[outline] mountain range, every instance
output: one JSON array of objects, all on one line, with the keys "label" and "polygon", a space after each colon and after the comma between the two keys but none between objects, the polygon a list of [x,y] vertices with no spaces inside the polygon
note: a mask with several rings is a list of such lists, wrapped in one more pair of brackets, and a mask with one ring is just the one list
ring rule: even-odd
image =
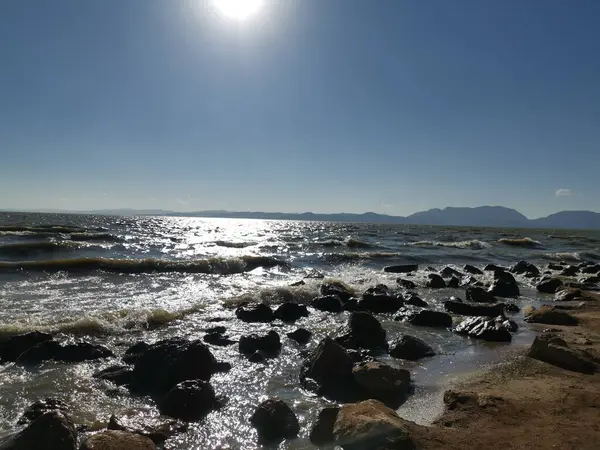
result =
[{"label": "mountain range", "polygon": [[600,229],[600,213],[588,211],[563,211],[539,219],[530,219],[513,209],[499,206],[483,206],[481,207],[447,207],[443,209],[432,209],[416,213],[405,217],[380,214],[368,212],[362,214],[342,213],[324,214],[308,212],[302,213],[248,212],[217,210],[210,210],[191,212],[178,212],[163,210],[142,210],[128,209],[85,211],[85,213],[120,215],[155,215],[201,217],[237,218],[286,220],[334,221],[355,222],[454,226],[495,227],[528,228],[561,228],[584,229]]}]

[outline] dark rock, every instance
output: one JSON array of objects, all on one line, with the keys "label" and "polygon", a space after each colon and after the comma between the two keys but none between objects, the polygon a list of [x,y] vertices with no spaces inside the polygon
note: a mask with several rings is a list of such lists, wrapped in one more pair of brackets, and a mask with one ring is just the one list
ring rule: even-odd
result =
[{"label": "dark rock", "polygon": [[567,301],[571,301],[583,296],[582,291],[579,289],[565,289],[563,290],[557,291],[554,298],[554,301],[560,301],[558,302]]},{"label": "dark rock", "polygon": [[447,266],[440,271],[440,275],[445,278],[459,277],[457,278],[459,278],[463,276],[463,274],[457,270],[451,267]]},{"label": "dark rock", "polygon": [[53,398],[48,398],[36,401],[27,408],[17,423],[20,425],[27,424],[37,419],[44,414],[53,411],[57,411],[67,416],[70,414],[68,406],[60,400]]},{"label": "dark rock", "polygon": [[212,332],[207,334],[203,337],[203,341],[209,344],[217,346],[229,346],[237,343],[237,341],[232,340],[220,333]]},{"label": "dark rock", "polygon": [[276,331],[272,330],[265,335],[261,336],[254,334],[241,337],[239,341],[239,352],[248,355],[254,354],[256,352],[261,352],[266,357],[274,357],[278,356],[281,350],[281,343],[279,335]]},{"label": "dark rock", "polygon": [[140,355],[147,351],[151,345],[145,342],[139,342],[128,348],[123,357],[123,361],[129,364],[135,364]]},{"label": "dark rock", "polygon": [[545,333],[536,337],[528,353],[529,357],[557,366],[564,369],[586,374],[592,374],[596,372],[597,368],[596,364],[587,357],[586,353],[569,348],[563,339],[551,333]]},{"label": "dark rock", "polygon": [[395,295],[384,285],[380,285],[376,287],[368,289],[363,295],[361,300],[358,303],[358,310],[376,313],[392,313],[397,311],[401,307],[403,303],[402,299]]},{"label": "dark rock", "polygon": [[469,316],[478,316],[495,317],[504,313],[504,304],[484,305],[466,303],[450,300],[444,302],[444,308],[451,313]]},{"label": "dark rock", "polygon": [[600,264],[595,264],[597,265],[588,266],[581,269],[581,272],[584,274],[596,274],[600,273]]},{"label": "dark rock", "polygon": [[400,278],[398,278],[397,281],[397,283],[406,289],[414,289],[416,288],[416,284],[412,281]]},{"label": "dark rock", "polygon": [[251,417],[250,422],[257,430],[260,441],[268,443],[273,442],[279,442],[285,439],[291,439],[296,438],[300,430],[300,426],[297,417],[288,405],[280,399],[268,399],[259,405]]},{"label": "dark rock", "polygon": [[333,434],[333,430],[340,408],[341,407],[327,407],[320,411],[317,419],[312,428],[310,434],[310,442],[319,447],[320,447],[332,444],[334,440]]},{"label": "dark rock", "polygon": [[256,351],[248,356],[248,360],[253,363],[261,363],[265,362],[267,358],[266,357],[263,353],[259,351]]},{"label": "dark rock", "polygon": [[485,266],[483,270],[486,271],[506,271],[507,269],[507,268],[493,264],[489,264]]},{"label": "dark rock", "polygon": [[460,280],[456,277],[452,277],[448,283],[447,287],[448,286],[450,288],[459,288],[460,284]]},{"label": "dark rock", "polygon": [[352,297],[352,292],[343,284],[339,282],[327,282],[322,284],[320,288],[320,292],[322,296],[336,296],[343,302],[344,302]]},{"label": "dark rock", "polygon": [[407,335],[400,335],[390,343],[390,349],[389,353],[391,357],[414,361],[427,357],[434,356],[435,354],[434,350],[427,344],[423,341],[414,337]]},{"label": "dark rock", "polygon": [[367,449],[380,450],[384,449],[405,450],[412,450],[416,448],[407,431],[410,423],[400,418],[393,409],[387,407],[382,403],[376,400],[371,399],[358,403],[347,404],[341,407],[336,419],[333,432],[334,442],[345,450],[363,450]]},{"label": "dark rock", "polygon": [[510,273],[503,271],[498,270],[494,272],[494,281],[488,292],[495,296],[514,298],[520,296],[520,291],[517,283],[514,277]]},{"label": "dark rock", "polygon": [[471,317],[466,319],[455,327],[455,332],[459,334],[463,334],[471,337],[488,341],[505,342],[510,342],[512,338],[509,329],[512,329],[513,324],[509,323],[504,317],[500,316],[496,318],[482,317]]},{"label": "dark rock", "polygon": [[573,276],[577,275],[578,272],[579,274],[579,268],[576,266],[569,266],[565,268],[564,268],[560,275],[567,276]]},{"label": "dark rock", "polygon": [[292,323],[298,320],[303,317],[308,317],[309,313],[306,306],[293,303],[284,303],[277,308],[274,313],[275,317],[279,319],[284,322]]},{"label": "dark rock", "polygon": [[600,275],[596,275],[596,276],[589,277],[585,277],[580,280],[579,281],[584,284],[590,285],[594,285],[600,283]]},{"label": "dark rock", "polygon": [[390,266],[384,267],[384,271],[390,273],[408,273],[413,272],[418,270],[418,265],[416,264],[411,264],[409,265],[400,265]]},{"label": "dark rock", "polygon": [[395,368],[380,362],[373,361],[373,362],[360,363],[353,368],[353,375],[354,379],[363,392],[362,395],[364,399],[376,399],[381,401],[389,407],[396,408],[403,402],[410,389],[410,371]]},{"label": "dark rock", "polygon": [[114,356],[112,352],[104,346],[87,343],[68,344],[64,345],[52,340],[46,341],[29,348],[18,357],[17,361],[21,363],[32,364],[38,364],[50,360],[65,362],[80,362],[99,359]]},{"label": "dark rock", "polygon": [[272,310],[268,305],[262,304],[257,304],[255,305],[243,305],[236,309],[235,313],[237,318],[242,321],[250,323],[269,323],[275,320],[275,316]]},{"label": "dark rock", "polygon": [[53,339],[51,334],[35,331],[31,332],[19,335],[13,336],[0,345],[0,362],[15,362],[23,352],[36,345]]},{"label": "dark rock", "polygon": [[547,306],[543,306],[538,309],[531,307],[526,310],[524,320],[529,323],[535,323],[551,325],[560,325],[573,326],[578,324],[578,320],[565,311],[558,310],[555,308]]},{"label": "dark rock", "polygon": [[100,379],[112,382],[117,385],[122,386],[130,386],[132,382],[133,369],[128,366],[117,365],[115,366],[111,366],[107,368],[97,372],[93,374],[93,378]]},{"label": "dark rock", "polygon": [[159,409],[162,414],[182,420],[187,421],[196,421],[201,419],[214,409],[219,406],[215,392],[209,382],[198,380],[188,380],[180,383],[174,386],[165,396],[159,405]]},{"label": "dark rock", "polygon": [[132,389],[144,393],[164,393],[180,382],[188,380],[200,380],[209,381],[214,373],[224,370],[223,366],[218,363],[208,347],[199,340],[191,341],[179,338],[173,338],[159,341],[152,345],[138,357],[134,367]]},{"label": "dark rock", "polygon": [[483,274],[483,271],[474,266],[468,264],[463,267],[463,270],[468,273],[476,275],[480,275]]},{"label": "dark rock", "polygon": [[304,280],[301,280],[294,282],[289,285],[291,287],[295,287],[302,286],[306,284]]},{"label": "dark rock", "polygon": [[468,276],[464,278],[463,279],[461,285],[461,286],[470,287],[468,286],[475,287],[483,287],[485,286],[483,282],[479,280],[472,276]]},{"label": "dark rock", "polygon": [[337,313],[342,312],[344,309],[342,302],[338,296],[332,295],[326,296],[319,296],[312,300],[311,305],[315,309],[328,312]]},{"label": "dark rock", "polygon": [[211,334],[222,334],[226,333],[227,330],[225,326],[214,326],[201,330]]},{"label": "dark rock", "polygon": [[436,289],[444,288],[446,287],[446,283],[445,282],[441,276],[437,274],[428,274],[428,282],[426,283],[426,287]]},{"label": "dark rock", "polygon": [[416,295],[412,293],[409,297],[404,300],[404,304],[419,307],[428,307],[429,305],[428,303]]},{"label": "dark rock", "polygon": [[374,349],[387,349],[386,333],[377,319],[367,312],[353,312],[348,320],[344,334],[335,340],[344,347],[355,349],[359,348]]},{"label": "dark rock", "polygon": [[507,312],[519,312],[520,310],[519,306],[513,303],[503,303],[504,309]]},{"label": "dark rock", "polygon": [[138,434],[132,433],[126,431],[108,430],[90,436],[81,445],[80,450],[152,450],[157,450],[154,442],[147,437]]},{"label": "dark rock", "polygon": [[561,270],[561,272],[564,268],[562,265],[553,263],[550,263],[547,265],[548,269],[555,270]]},{"label": "dark rock", "polygon": [[355,298],[350,298],[345,302],[343,303],[343,307],[344,311],[354,311],[358,310],[358,304],[359,300]]},{"label": "dark rock", "polygon": [[111,415],[107,427],[108,430],[114,430],[132,433],[146,437],[153,441],[157,445],[161,445],[168,439],[178,433],[186,432],[188,428],[188,424],[175,419],[171,419],[155,417],[151,418],[146,417],[142,418],[138,416],[117,418],[115,415]]},{"label": "dark rock", "polygon": [[77,442],[77,433],[73,422],[65,415],[61,412],[57,411],[51,411],[43,414],[33,421],[30,425],[20,432],[7,438],[0,443],[0,449],[5,450],[76,450]]},{"label": "dark rock", "polygon": [[539,292],[553,294],[560,288],[563,284],[561,280],[557,278],[548,278],[544,277],[537,285],[536,288]]},{"label": "dark rock", "polygon": [[471,286],[466,288],[465,296],[468,301],[479,303],[496,303],[496,299],[494,295],[480,287]]},{"label": "dark rock", "polygon": [[540,272],[538,268],[534,265],[528,262],[524,261],[520,261],[510,268],[510,272],[517,274],[522,274],[529,278],[537,277],[540,276]]},{"label": "dark rock", "polygon": [[305,329],[301,328],[300,328],[292,332],[288,333],[287,334],[288,338],[292,339],[300,344],[305,344],[309,342],[312,336],[311,332]]},{"label": "dark rock", "polygon": [[403,308],[395,315],[394,320],[400,320],[408,322],[413,325],[418,326],[439,327],[444,328],[448,328],[452,326],[452,317],[446,313],[424,309],[408,308]]}]

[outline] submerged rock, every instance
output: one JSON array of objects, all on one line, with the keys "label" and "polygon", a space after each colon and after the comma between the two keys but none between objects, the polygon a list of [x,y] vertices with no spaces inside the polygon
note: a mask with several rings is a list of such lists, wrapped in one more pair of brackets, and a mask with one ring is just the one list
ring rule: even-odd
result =
[{"label": "submerged rock", "polygon": [[483,273],[483,271],[476,267],[472,265],[466,264],[463,268],[464,271],[471,274],[478,275],[482,275]]},{"label": "submerged rock", "polygon": [[237,343],[237,341],[231,340],[227,336],[217,332],[212,332],[207,334],[203,337],[203,341],[209,344],[217,346],[229,346]]},{"label": "submerged rock", "polygon": [[328,312],[337,313],[344,311],[344,306],[340,298],[336,295],[326,295],[317,297],[312,300],[311,305],[315,309]]},{"label": "submerged rock", "polygon": [[27,333],[10,337],[6,342],[0,344],[0,362],[15,362],[21,354],[30,348],[41,343],[52,340],[52,335],[37,331]]},{"label": "submerged rock", "polygon": [[396,280],[399,285],[406,289],[415,289],[417,284],[412,281],[400,278],[399,278]]},{"label": "submerged rock", "polygon": [[284,303],[277,308],[274,313],[275,317],[279,319],[284,322],[293,323],[303,317],[308,317],[309,313],[306,306],[293,303]]},{"label": "submerged rock", "polygon": [[436,289],[444,288],[446,287],[446,283],[445,282],[441,276],[437,274],[428,274],[428,282],[426,283],[426,287]]},{"label": "submerged rock", "polygon": [[297,417],[288,405],[280,399],[273,398],[265,401],[259,405],[251,417],[250,422],[257,430],[260,440],[267,443],[296,438],[300,430],[300,426]]},{"label": "submerged rock", "polygon": [[480,287],[470,286],[466,288],[465,296],[466,295],[466,300],[478,303],[496,303],[496,299],[493,294]]},{"label": "submerged rock", "polygon": [[556,278],[551,278],[545,277],[537,284],[536,288],[539,292],[553,294],[555,293],[562,287],[563,283],[560,279]]},{"label": "submerged rock", "polygon": [[517,274],[521,274],[526,277],[531,278],[540,276],[540,270],[534,265],[528,262],[524,261],[520,261],[510,268],[510,272]]},{"label": "submerged rock", "polygon": [[373,362],[360,363],[354,367],[352,372],[354,379],[363,392],[361,392],[361,398],[373,398],[381,401],[388,406],[395,408],[399,407],[406,397],[410,389],[410,374],[407,370],[395,368],[380,362],[373,361]]},{"label": "submerged rock", "polygon": [[389,353],[391,357],[414,361],[427,357],[434,356],[435,354],[434,350],[427,344],[423,341],[417,338],[403,334],[394,339],[390,344],[390,348]]},{"label": "submerged rock", "polygon": [[355,349],[359,348],[374,349],[387,349],[386,333],[377,319],[367,312],[353,312],[346,325],[346,329],[344,334],[335,340],[344,347]]},{"label": "submerged rock", "polygon": [[549,306],[543,306],[538,309],[531,307],[526,310],[524,320],[529,323],[535,323],[551,325],[560,325],[573,326],[578,324],[578,319],[568,313]]},{"label": "submerged rock", "polygon": [[188,380],[180,383],[174,386],[164,397],[159,406],[161,414],[185,421],[196,421],[201,419],[213,410],[219,406],[215,392],[209,382],[198,380]]},{"label": "submerged rock", "polygon": [[292,332],[288,333],[287,334],[288,338],[292,339],[300,344],[305,344],[309,342],[312,336],[311,332],[303,328],[300,328]]},{"label": "submerged rock", "polygon": [[448,300],[444,302],[444,307],[448,312],[461,315],[472,316],[480,316],[495,317],[504,313],[505,305],[501,303],[492,305],[472,304],[454,300]]},{"label": "submerged rock", "polygon": [[55,398],[48,398],[36,401],[27,408],[17,423],[21,425],[34,421],[46,413],[56,411],[68,416],[70,412],[68,406],[60,400]]},{"label": "submerged rock", "polygon": [[175,419],[171,419],[159,417],[147,418],[141,418],[137,416],[131,417],[124,417],[118,418],[114,415],[112,415],[107,426],[108,430],[124,431],[144,436],[153,441],[156,445],[160,445],[169,438],[178,433],[186,432],[188,428],[188,424]]},{"label": "submerged rock", "polygon": [[81,445],[80,450],[139,450],[156,450],[156,447],[153,441],[146,437],[141,435],[125,431],[112,430],[108,430],[93,435],[87,438]]},{"label": "submerged rock", "polygon": [[143,342],[138,342],[132,346],[127,349],[123,357],[123,361],[129,364],[135,364],[140,355],[149,349],[150,344]]},{"label": "submerged rock", "polygon": [[262,304],[250,305],[243,305],[236,309],[235,313],[237,318],[242,321],[250,323],[269,323],[275,321],[275,316],[271,308],[267,305],[260,303]]},{"label": "submerged rock", "polygon": [[466,319],[455,327],[455,332],[459,334],[463,334],[471,337],[488,341],[505,342],[510,342],[512,338],[509,330],[514,330],[515,324],[500,315],[498,318],[480,317],[471,317]]},{"label": "submerged rock", "polygon": [[276,331],[272,330],[263,336],[255,334],[244,336],[241,337],[239,341],[239,351],[244,354],[249,355],[259,352],[264,356],[273,358],[278,356],[281,350],[281,343],[279,335]]},{"label": "submerged rock", "polygon": [[408,322],[413,325],[435,327],[448,328],[452,326],[452,317],[446,313],[424,309],[410,308],[403,308],[394,316],[394,320]]},{"label": "submerged rock", "polygon": [[343,303],[352,297],[352,293],[343,283],[337,282],[332,281],[323,283],[320,288],[320,294],[323,296],[337,296]]},{"label": "submerged rock", "polygon": [[8,437],[0,443],[0,449],[5,450],[75,450],[77,445],[77,433],[74,425],[70,418],[61,412],[57,411],[51,411],[43,414],[37,418],[28,426],[20,432]]},{"label": "submerged rock", "polygon": [[404,304],[418,307],[422,307],[425,308],[429,306],[429,304],[415,294],[411,294],[408,298],[404,299]]},{"label": "submerged rock", "polygon": [[38,364],[50,360],[65,362],[80,362],[99,359],[114,356],[112,352],[106,347],[83,342],[74,344],[62,344],[53,340],[49,340],[40,343],[31,347],[25,351],[18,357],[17,362],[31,364]]},{"label": "submerged rock", "polygon": [[92,378],[100,379],[112,382],[119,386],[130,386],[132,382],[133,368],[128,366],[118,365],[114,365],[94,373]]},{"label": "submerged rock", "polygon": [[488,292],[493,295],[508,298],[515,298],[520,296],[520,291],[517,283],[514,277],[510,273],[500,270],[494,271],[494,281]]},{"label": "submerged rock", "polygon": [[596,364],[592,361],[582,352],[569,348],[564,340],[555,334],[549,333],[545,333],[536,337],[528,353],[529,357],[554,365],[567,370],[588,374],[592,374],[596,372],[597,368]]},{"label": "submerged rock", "polygon": [[561,275],[565,276],[569,276],[571,277],[577,275],[578,272],[579,274],[579,268],[576,266],[572,266],[572,265],[563,269],[563,270],[561,273]]},{"label": "submerged rock", "polygon": [[384,267],[384,272],[391,273],[408,273],[413,272],[418,270],[418,265],[416,264],[410,264],[408,265],[400,265],[390,266]]},{"label": "submerged rock", "polygon": [[600,274],[600,264],[596,264],[594,265],[593,265],[581,268],[581,272],[584,274]]}]

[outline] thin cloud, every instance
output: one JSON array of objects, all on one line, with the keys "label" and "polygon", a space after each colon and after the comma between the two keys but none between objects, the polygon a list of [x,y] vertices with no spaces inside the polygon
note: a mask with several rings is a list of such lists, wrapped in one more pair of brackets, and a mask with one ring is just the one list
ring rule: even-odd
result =
[{"label": "thin cloud", "polygon": [[570,189],[566,189],[562,188],[560,189],[558,189],[555,194],[556,197],[567,197],[572,195],[572,191]]}]

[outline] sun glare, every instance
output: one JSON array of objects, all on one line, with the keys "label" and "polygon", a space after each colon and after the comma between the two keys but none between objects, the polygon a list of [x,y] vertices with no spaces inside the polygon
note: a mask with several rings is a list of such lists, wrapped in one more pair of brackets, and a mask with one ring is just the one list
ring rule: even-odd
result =
[{"label": "sun glare", "polygon": [[219,13],[228,18],[242,21],[246,20],[259,13],[264,5],[264,0],[213,0],[213,4]]}]

